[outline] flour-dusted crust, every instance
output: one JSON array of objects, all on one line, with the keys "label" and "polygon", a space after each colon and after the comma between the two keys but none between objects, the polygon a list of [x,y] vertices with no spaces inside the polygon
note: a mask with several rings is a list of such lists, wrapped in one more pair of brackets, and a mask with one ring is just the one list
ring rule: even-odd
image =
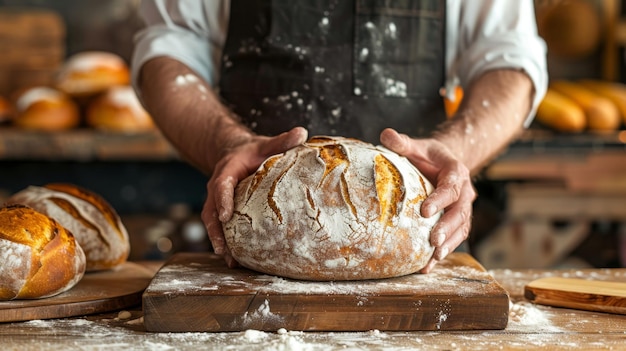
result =
[{"label": "flour-dusted crust", "polygon": [[420,215],[420,205],[433,188],[426,178],[406,159],[384,148],[352,139],[336,137],[314,137],[303,145],[267,159],[255,173],[241,182],[236,188],[234,216],[224,227],[225,239],[234,258],[243,266],[265,273],[298,279],[317,280],[355,280],[394,277],[417,272],[427,264],[434,250],[429,242],[430,232],[440,215],[425,218]]},{"label": "flour-dusted crust", "polygon": [[73,236],[57,222],[45,215],[40,213],[29,207],[20,205],[13,205],[0,208],[0,255],[3,259],[0,265],[0,300],[25,299],[34,299],[54,296],[70,289],[82,279],[85,271],[85,255]]},{"label": "flour-dusted crust", "polygon": [[22,204],[33,208],[40,212],[49,216],[57,221],[73,234],[84,251],[87,258],[87,271],[95,271],[109,269],[124,263],[127,259],[130,251],[129,237],[126,229],[115,210],[101,197],[89,190],[70,184],[49,184],[43,187],[30,186],[11,196],[6,202],[10,204]]}]

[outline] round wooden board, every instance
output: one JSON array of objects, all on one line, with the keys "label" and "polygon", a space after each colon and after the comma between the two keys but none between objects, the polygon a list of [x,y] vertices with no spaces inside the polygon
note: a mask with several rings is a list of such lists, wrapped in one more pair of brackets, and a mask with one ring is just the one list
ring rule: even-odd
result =
[{"label": "round wooden board", "polygon": [[143,292],[150,282],[154,274],[150,270],[132,262],[126,262],[121,266],[109,271],[86,273],[81,281],[71,289],[59,295],[48,298],[33,300],[16,300],[0,302],[0,322],[9,322],[68,317],[113,311],[140,304]]}]

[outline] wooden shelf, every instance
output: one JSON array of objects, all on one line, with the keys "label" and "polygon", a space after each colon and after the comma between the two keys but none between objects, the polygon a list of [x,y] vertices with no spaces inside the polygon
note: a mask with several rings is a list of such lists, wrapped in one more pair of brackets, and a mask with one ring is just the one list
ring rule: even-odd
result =
[{"label": "wooden shelf", "polygon": [[50,132],[28,131],[10,127],[1,127],[0,132],[0,160],[37,160],[54,161],[58,160],[71,161],[92,161],[96,160],[109,161],[139,160],[152,161],[166,161],[179,159],[178,154],[160,132],[156,131],[128,134],[98,131],[86,128],[60,132]]},{"label": "wooden shelf", "polygon": [[503,154],[485,169],[485,174],[488,179],[495,180],[516,180],[554,182],[563,183],[568,190],[587,192],[618,192],[622,194],[626,193],[626,135],[626,131],[621,131],[606,133],[570,135],[558,135],[546,132],[529,130]]}]

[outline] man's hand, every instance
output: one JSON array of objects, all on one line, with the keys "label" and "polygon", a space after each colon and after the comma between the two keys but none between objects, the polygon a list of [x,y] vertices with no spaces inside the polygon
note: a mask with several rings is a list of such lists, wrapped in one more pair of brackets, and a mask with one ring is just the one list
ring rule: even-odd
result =
[{"label": "man's hand", "polygon": [[306,141],[307,137],[307,130],[299,126],[289,131],[274,137],[258,136],[253,136],[234,145],[229,145],[227,149],[223,150],[207,185],[207,198],[204,205],[201,216],[207,230],[209,238],[216,254],[223,255],[229,267],[236,267],[236,262],[230,254],[226,245],[222,227],[222,223],[228,221],[232,217],[234,205],[234,193],[236,185],[241,181],[257,170],[260,165],[270,156],[284,152]]},{"label": "man's hand", "polygon": [[405,157],[417,167],[434,185],[435,189],[421,205],[421,214],[425,217],[430,217],[443,210],[443,215],[431,231],[430,243],[435,247],[433,256],[422,272],[427,273],[450,252],[457,248],[468,236],[471,225],[472,211],[472,204],[475,199],[476,194],[471,181],[469,169],[455,157],[445,145],[436,139],[413,139],[392,129],[385,129],[381,134],[380,139],[383,146]]}]

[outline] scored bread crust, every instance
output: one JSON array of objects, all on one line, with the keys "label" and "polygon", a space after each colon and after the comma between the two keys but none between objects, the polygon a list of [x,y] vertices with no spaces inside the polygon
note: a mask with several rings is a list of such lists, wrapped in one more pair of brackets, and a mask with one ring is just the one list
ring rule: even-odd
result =
[{"label": "scored bread crust", "polygon": [[254,174],[242,181],[236,188],[234,213],[232,219],[223,225],[226,242],[234,258],[245,267],[265,273],[297,279],[318,280],[356,280],[394,277],[417,272],[427,264],[434,250],[429,241],[430,231],[441,215],[428,218],[421,217],[420,208],[423,201],[433,190],[433,186],[408,160],[387,149],[356,140],[338,137],[314,137],[303,145],[267,159]]},{"label": "scored bread crust", "polygon": [[57,184],[48,184],[43,187],[30,186],[10,197],[6,203],[24,204],[31,207],[53,218],[66,228],[73,234],[85,253],[87,260],[87,271],[94,271],[110,269],[123,263],[127,260],[130,252],[130,246],[128,233],[120,218],[113,208],[103,198],[91,191],[72,184]]},{"label": "scored bread crust", "polygon": [[0,267],[0,300],[45,298],[59,294],[71,288],[81,280],[85,271],[85,256],[81,248],[76,242],[72,234],[51,218],[26,206],[18,205],[12,205],[0,208],[0,251],[3,261]]}]

